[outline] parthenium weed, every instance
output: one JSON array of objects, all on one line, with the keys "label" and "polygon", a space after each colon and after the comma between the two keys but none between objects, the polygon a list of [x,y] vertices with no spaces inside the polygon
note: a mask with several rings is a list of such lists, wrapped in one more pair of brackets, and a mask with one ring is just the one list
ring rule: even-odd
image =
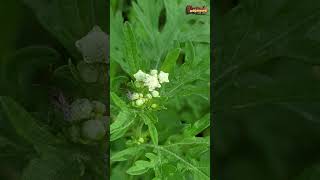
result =
[{"label": "parthenium weed", "polygon": [[[111,124],[110,128],[111,152],[111,179],[130,179],[134,180],[143,179],[210,179],[209,137],[208,128],[210,124],[209,103],[209,37],[209,15],[185,15],[185,7],[190,4],[209,6],[209,1],[196,1],[142,0],[127,6],[123,9],[112,9],[111,16],[110,58],[111,68]],[[166,20],[160,31],[158,21],[164,8]],[[128,20],[124,24],[122,14],[127,12],[129,9]]]}]

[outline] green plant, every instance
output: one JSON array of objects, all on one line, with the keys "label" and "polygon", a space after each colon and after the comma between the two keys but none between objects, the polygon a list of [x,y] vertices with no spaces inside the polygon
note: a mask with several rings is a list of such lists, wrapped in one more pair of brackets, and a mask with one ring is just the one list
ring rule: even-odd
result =
[{"label": "green plant", "polygon": [[[215,173],[217,179],[249,179],[270,180],[295,179],[300,173],[304,174],[299,179],[320,179],[316,176],[318,169],[319,157],[318,153],[319,145],[319,116],[318,112],[319,102],[319,37],[319,1],[313,0],[302,1],[276,0],[242,0],[238,1],[219,1],[221,6],[214,6],[217,10],[214,19],[216,23],[213,44],[214,60],[213,80],[214,84],[213,109],[215,119],[214,136]],[[306,173],[301,172],[306,168]]]},{"label": "green plant", "polygon": [[6,166],[18,179],[35,180],[51,179],[56,180],[89,180],[87,179],[98,180],[107,178],[108,148],[106,140],[108,115],[107,109],[108,91],[107,65],[108,61],[107,50],[107,32],[108,28],[105,19],[109,19],[105,13],[108,9],[106,1],[84,1],[62,0],[53,1],[31,0],[23,1],[32,11],[38,21],[46,31],[46,35],[53,38],[49,44],[39,45],[37,44],[19,49],[14,54],[1,58],[0,84],[6,85],[1,89],[0,106],[0,122],[1,126],[0,139],[0,164],[9,162]]},{"label": "green plant", "polygon": [[[186,15],[185,11],[186,5],[201,6],[209,6],[209,1],[199,1],[183,0],[179,1],[163,0],[138,0],[137,2],[133,1],[129,5],[123,2],[112,1],[110,14],[111,20],[110,54],[111,106],[111,121],[110,130],[111,152],[111,179],[210,179],[209,127],[210,123],[209,94],[210,85],[209,80],[210,76],[209,29],[209,13],[205,15]],[[128,21],[123,22],[126,17]]]}]

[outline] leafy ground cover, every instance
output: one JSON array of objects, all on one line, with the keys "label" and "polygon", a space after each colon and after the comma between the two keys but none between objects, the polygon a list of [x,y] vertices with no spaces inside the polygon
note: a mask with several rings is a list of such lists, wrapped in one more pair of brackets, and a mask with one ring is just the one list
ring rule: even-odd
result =
[{"label": "leafy ground cover", "polygon": [[35,0],[27,0],[23,1],[12,1],[31,18],[21,20],[22,28],[13,29],[19,33],[13,34],[16,43],[10,46],[14,49],[9,55],[1,55],[0,77],[1,85],[0,90],[1,94],[0,101],[0,179],[11,179],[42,180],[46,179],[59,180],[81,179],[88,180],[99,180],[107,178],[108,157],[106,131],[108,118],[107,105],[108,99],[107,54],[108,12],[109,8],[105,1],[84,1],[62,0],[49,1]]},{"label": "leafy ground cover", "polygon": [[214,173],[216,178],[228,180],[241,179],[250,180],[319,179],[319,87],[319,23],[320,18],[319,14],[320,6],[319,1],[311,0],[304,1],[272,0],[240,0],[238,1],[217,1],[213,11],[215,19],[213,46],[215,59],[213,72],[214,80],[213,108],[214,114],[214,152],[215,158]]},{"label": "leafy ground cover", "polygon": [[111,1],[110,22],[110,55],[111,123],[110,127],[111,179],[196,179],[200,180],[210,179],[210,153],[209,149],[210,131],[210,105],[209,101],[210,81],[210,20],[209,13],[205,15],[186,15],[185,9],[187,5],[200,6],[205,6],[209,8],[209,1],[181,0],[177,1],[165,0],[138,0],[136,1]]}]

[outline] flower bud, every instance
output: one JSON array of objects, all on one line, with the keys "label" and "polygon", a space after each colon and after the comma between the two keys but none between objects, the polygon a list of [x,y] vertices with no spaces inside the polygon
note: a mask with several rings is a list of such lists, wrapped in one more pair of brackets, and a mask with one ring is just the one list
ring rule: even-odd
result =
[{"label": "flower bud", "polygon": [[146,96],[146,98],[150,100],[151,98],[152,100],[152,95],[148,93]]},{"label": "flower bud", "polygon": [[143,99],[140,99],[136,100],[136,105],[138,106],[142,106],[144,104],[144,100]]},{"label": "flower bud", "polygon": [[139,93],[133,93],[131,96],[131,100],[135,100],[139,99],[140,96]]},{"label": "flower bud", "polygon": [[159,92],[157,91],[152,91],[151,93],[153,97],[159,97]]}]

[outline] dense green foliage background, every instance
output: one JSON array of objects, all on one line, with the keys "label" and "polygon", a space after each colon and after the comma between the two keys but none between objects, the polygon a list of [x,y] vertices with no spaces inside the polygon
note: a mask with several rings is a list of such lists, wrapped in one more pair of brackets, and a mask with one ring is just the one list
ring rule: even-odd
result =
[{"label": "dense green foliage background", "polygon": [[67,179],[105,179],[107,175],[107,166],[108,162],[106,141],[90,144],[76,143],[70,140],[66,129],[71,126],[69,122],[65,121],[63,112],[55,107],[51,99],[61,93],[65,96],[68,103],[78,98],[86,98],[103,102],[107,102],[107,82],[86,83],[83,79],[76,79],[79,75],[79,69],[75,69],[76,65],[82,61],[82,56],[75,46],[75,42],[87,34],[94,25],[99,25],[103,31],[108,32],[108,4],[104,1],[97,0],[87,1],[65,0],[46,1],[38,0],[6,0],[1,2],[0,9],[0,17],[2,24],[0,32],[1,41],[0,46],[0,150],[0,179],[10,180],[19,179],[37,180],[52,179],[62,180]]},{"label": "dense green foliage background", "polygon": [[[110,127],[111,153],[111,179],[157,179],[210,179],[210,153],[209,149],[210,129],[210,105],[209,101],[210,79],[210,24],[209,13],[205,15],[186,15],[185,9],[187,5],[200,6],[207,6],[210,10],[209,1],[183,0],[153,0],[119,1],[113,0],[111,4],[110,27],[111,34],[110,41],[110,55],[111,105],[111,123]],[[163,70],[169,73],[169,83],[163,84],[159,91],[161,98],[155,101],[161,106],[167,107],[156,112],[146,108],[142,109],[133,107],[127,94],[130,90],[130,82],[134,80],[133,74],[140,70],[148,73],[152,69]],[[138,141],[143,138],[142,143]]]},{"label": "dense green foliage background", "polygon": [[214,146],[213,150],[214,156],[214,175],[216,179],[227,180],[243,179],[248,180],[290,180],[315,180],[320,178],[319,171],[319,154],[320,126],[319,101],[320,83],[319,74],[320,44],[319,40],[320,2],[316,0],[297,1],[279,0],[241,0],[237,1],[214,1],[213,50],[214,57],[213,72],[214,92],[213,97],[214,117],[213,122]]}]

